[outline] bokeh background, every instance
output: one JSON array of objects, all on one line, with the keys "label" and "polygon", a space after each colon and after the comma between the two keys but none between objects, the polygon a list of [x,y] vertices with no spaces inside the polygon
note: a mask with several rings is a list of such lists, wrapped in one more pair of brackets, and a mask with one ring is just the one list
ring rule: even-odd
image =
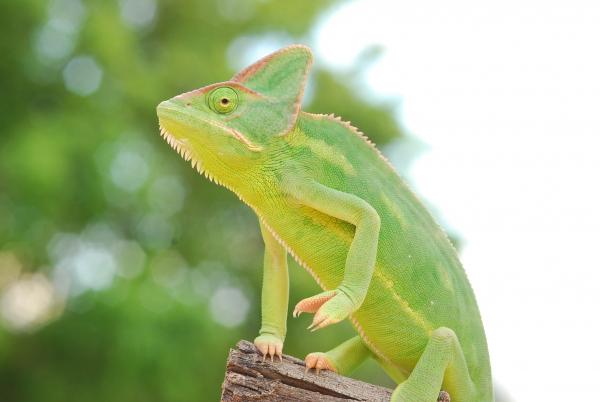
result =
[{"label": "bokeh background", "polygon": [[[342,115],[371,137],[430,206],[459,247],[480,303],[489,341],[499,400],[593,400],[600,371],[595,338],[599,271],[600,94],[598,48],[600,9],[592,1],[446,2],[219,0],[20,0],[0,3],[0,402],[58,401],[218,401],[227,351],[240,339],[253,339],[259,328],[262,243],[255,216],[236,197],[199,176],[158,135],[155,105],[175,94],[228,78],[239,69],[271,51],[291,43],[306,43],[315,50],[316,60],[304,102],[304,110]],[[347,322],[310,334],[305,329],[311,318],[290,319],[285,352],[296,356],[333,347],[353,333]],[[310,276],[290,260],[291,304],[318,291]],[[389,386],[393,384],[373,362],[366,362],[354,377]]]}]

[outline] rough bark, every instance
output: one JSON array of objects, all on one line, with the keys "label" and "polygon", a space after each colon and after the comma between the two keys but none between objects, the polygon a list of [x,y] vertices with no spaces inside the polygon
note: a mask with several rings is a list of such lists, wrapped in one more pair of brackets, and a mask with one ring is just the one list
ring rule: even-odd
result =
[{"label": "rough bark", "polygon": [[221,400],[229,402],[236,401],[308,401],[312,402],[319,401],[331,402],[336,401],[390,401],[392,390],[342,376],[330,371],[322,371],[318,375],[313,369],[305,374],[305,366],[303,361],[291,356],[284,355],[281,363],[278,358],[273,362],[267,359],[264,363],[261,356],[252,343],[242,340],[231,350],[229,355]]}]

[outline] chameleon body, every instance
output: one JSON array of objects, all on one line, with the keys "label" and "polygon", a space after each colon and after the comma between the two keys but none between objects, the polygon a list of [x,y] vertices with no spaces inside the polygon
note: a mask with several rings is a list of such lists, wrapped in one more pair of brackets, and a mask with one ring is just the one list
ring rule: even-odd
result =
[{"label": "chameleon body", "polygon": [[262,301],[262,327],[254,343],[265,356],[281,356],[288,312],[288,287],[287,254],[291,255],[308,270],[323,289],[322,293],[298,302],[293,313],[294,317],[303,312],[315,313],[310,329],[315,330],[349,318],[359,334],[327,353],[311,353],[306,358],[307,367],[348,373],[368,357],[374,357],[399,384],[392,397],[393,401],[436,401],[442,388],[458,402],[486,402],[494,400],[486,340],[475,297],[454,248],[441,228],[372,143],[354,127],[334,116],[310,114],[299,109],[312,57],[310,50],[302,45],[293,45],[265,57],[227,81],[188,92],[161,103],[157,108],[162,137],[200,172],[237,194],[258,216],[265,247]]}]

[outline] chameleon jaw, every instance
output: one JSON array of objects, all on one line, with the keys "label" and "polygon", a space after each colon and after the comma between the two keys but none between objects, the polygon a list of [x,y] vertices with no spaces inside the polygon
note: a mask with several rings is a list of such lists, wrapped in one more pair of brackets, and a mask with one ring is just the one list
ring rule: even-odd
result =
[{"label": "chameleon jaw", "polygon": [[[193,168],[212,182],[225,187],[232,191],[234,190],[227,186],[216,178],[207,170],[205,168],[201,161],[195,158],[194,152],[187,147],[186,141],[178,139],[161,125],[159,125],[160,133],[167,143],[186,161],[190,161]],[[242,198],[238,195],[240,199]]]},{"label": "chameleon jaw", "polygon": [[195,159],[193,153],[189,150],[184,142],[178,139],[165,129],[161,126],[159,126],[160,130],[160,134],[171,147],[186,161],[190,161],[193,168],[197,170],[200,174],[204,174],[210,178],[199,160]]}]

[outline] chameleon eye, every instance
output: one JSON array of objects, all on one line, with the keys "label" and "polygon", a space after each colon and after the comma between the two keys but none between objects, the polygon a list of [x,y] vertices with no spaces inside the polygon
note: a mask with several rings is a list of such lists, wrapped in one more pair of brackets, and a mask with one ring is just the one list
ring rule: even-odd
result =
[{"label": "chameleon eye", "polygon": [[221,87],[212,91],[208,97],[209,105],[211,109],[218,113],[225,114],[230,113],[236,109],[238,105],[238,96],[237,92],[233,89],[229,87]]}]

